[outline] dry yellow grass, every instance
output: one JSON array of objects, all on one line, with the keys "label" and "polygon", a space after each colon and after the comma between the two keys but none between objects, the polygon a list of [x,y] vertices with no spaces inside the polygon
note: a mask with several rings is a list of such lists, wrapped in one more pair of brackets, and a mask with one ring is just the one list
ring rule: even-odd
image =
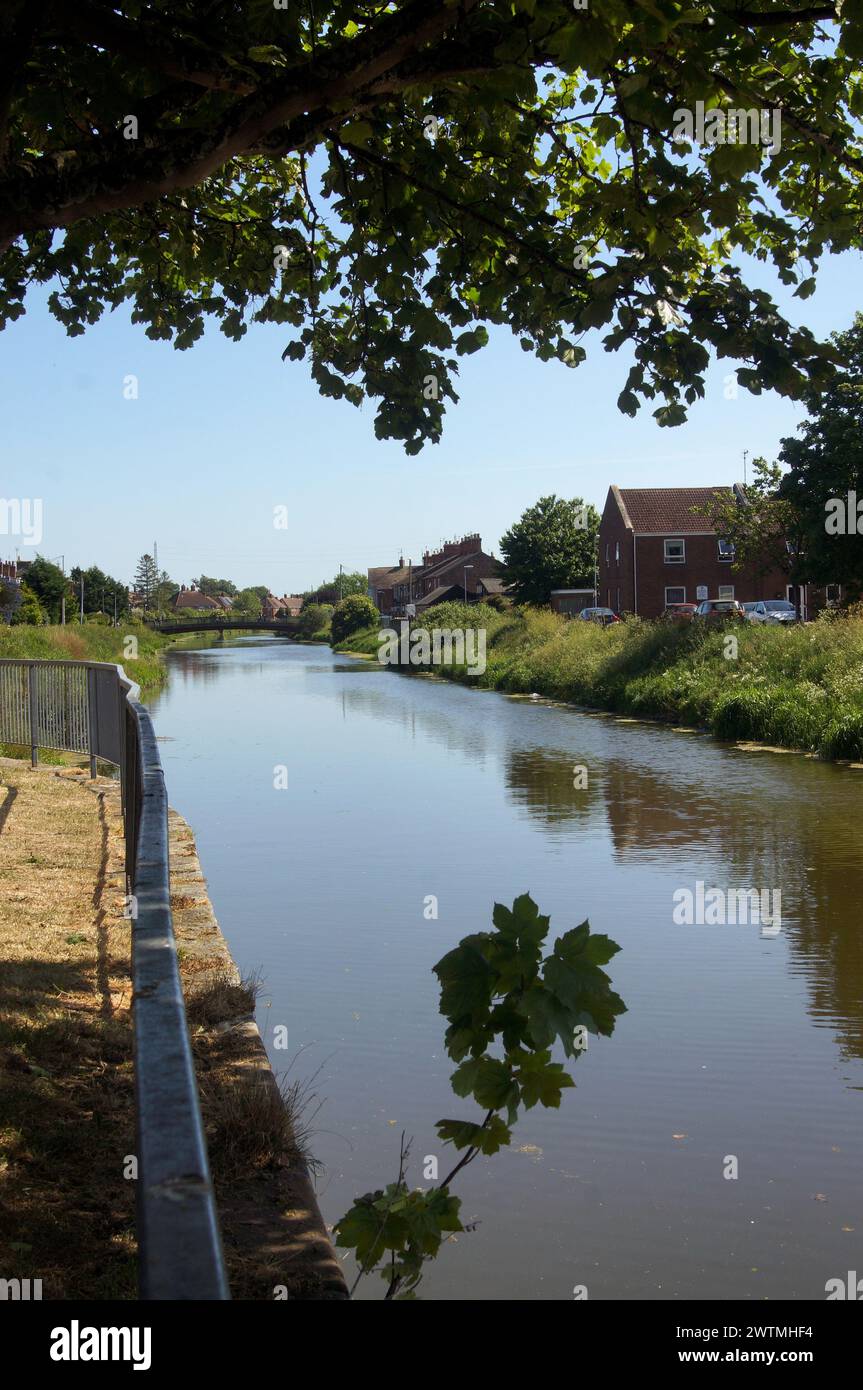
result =
[{"label": "dry yellow grass", "polygon": [[[0,1278],[42,1279],[44,1299],[134,1299],[137,1285],[133,1182],[125,1177],[126,1157],[135,1153],[129,921],[122,916],[125,886],[118,787],[104,778],[91,784],[83,771],[29,768],[26,763],[0,758]],[[188,1016],[233,1296],[272,1299],[274,1285],[289,1285],[292,1297],[325,1297],[332,1282],[332,1252],[323,1247],[302,1181],[305,1136],[300,1117],[309,1099],[300,1085],[278,1087],[265,1079],[266,1062],[258,1035],[245,1020],[253,1012],[257,982],[240,980],[213,920],[190,829],[171,813],[172,902]]]},{"label": "dry yellow grass", "polygon": [[0,1277],[42,1278],[44,1298],[111,1298],[135,1296],[134,1184],[124,1177],[124,1158],[134,1152],[128,923],[123,917],[123,840],[116,787],[104,780],[90,788],[81,773],[41,769],[5,760],[0,765],[0,1245]]}]

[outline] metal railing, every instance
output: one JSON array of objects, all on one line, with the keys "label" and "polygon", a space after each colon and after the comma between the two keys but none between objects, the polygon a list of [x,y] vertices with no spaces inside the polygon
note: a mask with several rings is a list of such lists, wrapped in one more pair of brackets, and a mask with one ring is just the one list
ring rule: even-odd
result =
[{"label": "metal railing", "polygon": [[138,700],[139,691],[119,666],[99,662],[0,659],[0,742],[29,746],[34,767],[40,748],[88,754],[92,777],[99,758],[119,766],[125,837],[127,890],[131,925],[137,1150],[137,1222],[140,1298],[150,1300],[225,1300],[229,1295],[181,987],[170,904],[167,793],[150,713]]}]

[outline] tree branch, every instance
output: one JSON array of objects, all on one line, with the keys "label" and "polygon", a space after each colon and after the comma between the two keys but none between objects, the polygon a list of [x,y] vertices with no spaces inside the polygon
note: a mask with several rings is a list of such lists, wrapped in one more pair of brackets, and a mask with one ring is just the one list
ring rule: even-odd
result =
[{"label": "tree branch", "polygon": [[[251,96],[237,102],[215,130],[187,132],[131,155],[128,146],[107,167],[82,169],[67,180],[35,174],[12,187],[0,188],[1,199],[16,210],[0,217],[0,252],[23,232],[45,228],[64,227],[91,216],[153,201],[164,195],[199,183],[235,156],[246,152],[274,129],[319,108],[347,104],[358,93],[463,21],[480,0],[459,0],[458,5],[448,5],[445,0],[411,0],[402,10],[385,16],[376,28],[354,39],[337,41],[315,64],[307,62],[276,77]],[[102,182],[102,187],[94,193],[94,182]]]}]

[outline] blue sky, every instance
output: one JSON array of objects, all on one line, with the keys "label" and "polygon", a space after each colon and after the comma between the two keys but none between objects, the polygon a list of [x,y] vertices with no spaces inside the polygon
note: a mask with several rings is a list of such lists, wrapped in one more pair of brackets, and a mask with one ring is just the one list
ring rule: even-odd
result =
[{"label": "blue sky", "polygon": [[[660,430],[646,408],[632,421],[615,408],[628,365],[623,354],[606,355],[595,331],[585,341],[589,359],[575,371],[527,356],[507,331],[492,329],[489,347],[462,362],[459,405],[448,410],[443,442],[410,459],[398,443],[375,440],[373,402],[360,409],[319,396],[304,364],[280,361],[287,333],[273,326],[254,326],[238,345],[225,339],[215,326],[186,353],[149,341],[121,310],[72,340],[48,313],[41,298],[1,336],[3,439],[0,496],[43,499],[43,535],[38,551],[72,565],[95,563],[121,579],[130,579],[139,556],[158,542],[160,566],[186,584],[201,571],[243,584],[266,583],[275,593],[302,591],[337,571],[395,562],[401,553],[417,562],[424,548],[466,532],[480,531],[486,549],[497,550],[500,536],[527,506],[546,493],[581,497],[601,508],[609,485],[660,486],[729,483],[742,476],[742,450],[774,458],[781,436],[792,433],[802,410],[772,393],[725,399],[724,381],[734,364],[716,361],[710,369],[705,400],[693,407],[686,426]],[[782,310],[821,336],[848,326],[859,303],[860,257],[855,253],[825,261],[814,297],[797,301],[760,266],[749,276],[773,292]],[[288,529],[273,529],[273,508],[288,506]],[[138,376],[139,399],[123,399],[126,375]],[[0,534],[0,559],[15,554],[16,539]],[[37,548],[21,546],[21,557],[31,558]]]}]

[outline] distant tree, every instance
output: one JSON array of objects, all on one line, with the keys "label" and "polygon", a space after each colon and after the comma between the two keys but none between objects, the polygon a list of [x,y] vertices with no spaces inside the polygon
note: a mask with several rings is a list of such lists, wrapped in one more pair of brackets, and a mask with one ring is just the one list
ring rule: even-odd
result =
[{"label": "distant tree", "polygon": [[20,587],[21,600],[19,606],[12,612],[11,619],[12,624],[41,625],[45,622],[45,613],[36,594],[26,583],[22,583]]},{"label": "distant tree", "polygon": [[223,595],[231,597],[237,594],[238,590],[232,581],[224,579],[216,579],[202,574],[198,579],[192,581],[201,592],[211,597],[216,597]]},{"label": "distant tree", "polygon": [[144,611],[148,612],[152,606],[159,577],[155,561],[152,555],[145,553],[140,557],[133,580],[135,590],[142,598]]},{"label": "distant tree", "polygon": [[173,600],[179,588],[178,584],[170,577],[166,571],[162,570],[159,575],[151,596],[153,612],[161,616],[170,612]]},{"label": "distant tree", "polygon": [[778,487],[782,501],[797,513],[800,535],[799,577],[822,583],[842,583],[853,598],[863,593],[863,314],[858,313],[851,328],[832,337],[843,367],[839,378],[821,393],[810,393],[807,400],[808,417],[798,429],[799,438],[783,438],[779,458],[788,470]]},{"label": "distant tree", "polygon": [[505,577],[514,598],[521,603],[546,604],[553,588],[593,586],[597,539],[600,519],[596,509],[577,498],[568,501],[552,494],[539,499],[501,539],[500,547],[504,562]]},{"label": "distant tree", "polygon": [[234,598],[230,612],[239,618],[258,619],[261,614],[262,602],[268,591],[263,585],[241,589]]},{"label": "distant tree", "polygon": [[332,605],[322,604],[310,604],[303,607],[299,621],[298,630],[301,636],[309,638],[325,630],[330,624],[334,610]]},{"label": "distant tree", "polygon": [[378,622],[380,617],[379,611],[374,604],[366,595],[355,594],[344,599],[336,605],[332,616],[331,629],[333,641],[338,642],[355,632]]},{"label": "distant tree", "polygon": [[115,597],[118,617],[126,612],[129,606],[127,585],[103,572],[98,566],[91,566],[85,570],[75,566],[69,574],[76,602],[80,602],[80,589],[82,577],[84,582],[84,615],[101,612],[113,617]]},{"label": "distant tree", "polygon": [[27,571],[27,585],[36,597],[49,622],[59,622],[61,617],[62,599],[68,590],[68,581],[60,568],[41,556],[37,556]]}]

